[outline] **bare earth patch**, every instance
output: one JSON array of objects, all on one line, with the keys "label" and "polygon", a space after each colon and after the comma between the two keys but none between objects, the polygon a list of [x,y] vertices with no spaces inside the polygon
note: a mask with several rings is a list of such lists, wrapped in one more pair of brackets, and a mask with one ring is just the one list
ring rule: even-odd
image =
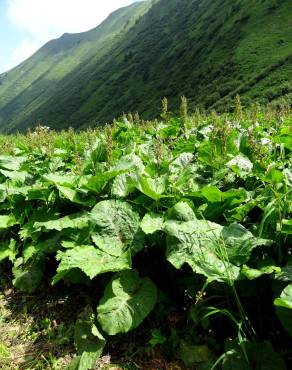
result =
[{"label": "bare earth patch", "polygon": [[9,286],[2,280],[0,286],[0,368],[4,370],[51,369],[57,370],[65,368],[70,362],[74,355],[73,338],[73,330],[74,318],[70,312],[66,299],[51,295],[47,296],[42,294],[31,296],[20,293]]},{"label": "bare earth patch", "polygon": [[[66,289],[42,289],[36,294],[31,295],[19,292],[9,284],[9,279],[1,278],[0,283],[0,370],[64,370],[76,355],[74,344],[74,325],[78,315],[84,306],[84,295],[73,292],[66,294]],[[180,364],[175,362],[168,363],[158,348],[149,351],[139,350],[136,355],[127,354],[131,346],[135,347],[136,339],[136,334],[132,333],[126,340],[110,342],[105,351],[105,355],[98,360],[94,370],[183,370]]]}]

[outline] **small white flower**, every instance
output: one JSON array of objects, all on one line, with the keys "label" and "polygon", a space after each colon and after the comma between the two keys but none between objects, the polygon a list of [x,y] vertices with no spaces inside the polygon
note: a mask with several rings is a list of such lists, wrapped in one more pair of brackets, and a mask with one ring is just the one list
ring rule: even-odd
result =
[{"label": "small white flower", "polygon": [[271,140],[267,138],[261,138],[261,140],[260,141],[263,146],[267,145],[271,143]]}]

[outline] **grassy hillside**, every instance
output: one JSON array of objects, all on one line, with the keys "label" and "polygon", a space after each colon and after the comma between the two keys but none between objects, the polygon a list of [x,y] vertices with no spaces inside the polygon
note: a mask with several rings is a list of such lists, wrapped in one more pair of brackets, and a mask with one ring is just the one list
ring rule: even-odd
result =
[{"label": "grassy hillside", "polygon": [[260,1],[244,0],[159,0],[136,4],[113,13],[101,26],[87,33],[75,35],[66,35],[47,44],[31,58],[5,76],[1,75],[0,96],[0,118],[3,130],[25,129],[41,121],[53,127],[73,126],[77,128],[98,122],[110,121],[124,111],[139,111],[146,119],[156,115],[161,97],[168,96],[172,110],[176,110],[180,95],[186,95],[190,100],[191,108],[202,107],[226,110],[232,103],[234,97],[238,92],[247,104],[257,100],[263,103],[285,100],[291,103],[292,87],[292,30],[291,25],[292,3],[288,0],[264,0]]},{"label": "grassy hillside", "polygon": [[[86,67],[89,62],[98,65],[102,57],[119,42],[120,37],[132,27],[137,17],[143,14],[149,5],[144,3],[138,3],[131,6],[119,9],[113,13],[98,27],[88,32],[77,34],[65,34],[58,39],[49,42],[30,58],[8,73],[0,75],[0,124],[12,127],[28,120],[31,123],[33,119],[30,118],[38,108],[47,104],[50,98],[55,95],[57,91],[62,91],[63,82],[64,76],[69,80],[73,79],[78,81],[79,77],[78,71]],[[63,91],[64,99],[68,93]],[[73,109],[72,105],[66,108]]]}]

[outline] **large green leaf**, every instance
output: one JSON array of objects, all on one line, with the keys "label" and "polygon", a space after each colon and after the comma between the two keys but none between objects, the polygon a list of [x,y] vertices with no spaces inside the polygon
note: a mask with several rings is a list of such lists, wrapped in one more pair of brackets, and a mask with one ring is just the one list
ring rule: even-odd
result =
[{"label": "large green leaf", "polygon": [[31,186],[16,186],[15,184],[7,183],[7,182],[4,184],[0,184],[0,201],[2,202],[9,197],[20,195],[22,196],[26,196],[30,188],[31,190]]},{"label": "large green leaf", "polygon": [[85,245],[69,249],[64,252],[58,252],[57,259],[60,263],[57,269],[57,273],[52,280],[54,284],[66,276],[67,273],[74,269],[79,269],[82,271],[91,279],[100,274],[107,272],[115,272],[131,268],[131,258],[129,253],[127,252],[116,257],[94,247],[95,246]]},{"label": "large green leaf", "polygon": [[138,190],[152,199],[157,201],[158,200],[162,198],[163,198],[166,188],[166,184],[167,180],[166,176],[156,177],[158,178],[153,178],[149,177],[146,173],[143,173],[137,172],[132,178],[133,183]]},{"label": "large green leaf", "polygon": [[210,350],[206,345],[196,345],[190,344],[182,340],[180,343],[180,345],[178,353],[178,357],[182,360],[186,367],[187,366],[192,366],[196,365],[196,369],[200,364],[209,364],[209,367],[212,367],[211,362],[213,358],[212,352]]},{"label": "large green leaf", "polygon": [[277,224],[277,229],[283,234],[292,235],[292,219],[289,220],[285,219],[283,220],[281,220],[281,222]]},{"label": "large green leaf", "polygon": [[96,167],[99,162],[105,162],[106,160],[106,143],[99,138],[96,138],[94,143],[91,144],[89,148],[85,151],[84,156],[83,172],[85,173],[89,173],[94,171]]},{"label": "large green leaf", "polygon": [[140,250],[142,241],[139,237],[140,217],[132,208],[128,203],[114,200],[109,200],[107,201],[102,201],[95,206],[91,212],[91,219],[95,227],[95,229],[92,238],[95,244],[102,250],[114,256],[118,256],[124,253],[130,247],[134,252]]},{"label": "large green leaf", "polygon": [[231,225],[224,227],[221,232],[221,236],[224,242],[225,247],[227,252],[229,261],[235,265],[239,266],[245,263],[249,260],[252,250],[259,246],[269,246],[273,244],[273,241],[256,237],[250,232],[241,225],[239,224],[231,224]]},{"label": "large green leaf", "polygon": [[1,155],[0,158],[0,166],[1,168],[5,168],[12,171],[16,171],[19,170],[22,164],[22,163],[26,161],[26,158],[24,157],[9,156]]},{"label": "large green leaf", "polygon": [[54,196],[54,191],[53,189],[49,187],[44,187],[39,185],[31,187],[27,192],[26,199],[27,200],[42,200],[47,202],[50,199]]},{"label": "large green leaf", "polygon": [[123,198],[127,196],[136,189],[132,180],[129,174],[119,174],[114,180],[111,189],[112,195],[118,197]]},{"label": "large green leaf", "polygon": [[288,285],[287,285],[285,289],[282,292],[279,298],[274,299],[274,304],[276,307],[276,312],[278,317],[282,324],[285,329],[290,335],[292,338],[292,283]]},{"label": "large green leaf", "polygon": [[289,284],[283,291],[281,294],[280,298],[275,299],[274,303],[275,305],[275,306],[287,308],[292,310],[292,284]]},{"label": "large green leaf", "polygon": [[88,194],[88,191],[85,190],[73,189],[69,187],[58,185],[56,185],[62,197],[69,200],[70,202],[90,207],[94,205],[96,202],[94,197]]},{"label": "large green leaf", "polygon": [[126,155],[120,158],[118,162],[113,166],[110,169],[108,173],[109,173],[110,178],[116,177],[118,175],[125,173],[133,172],[134,170],[138,169],[143,170],[144,166],[141,159],[137,156],[132,154],[128,155]]},{"label": "large green leaf", "polygon": [[276,275],[276,279],[279,280],[287,282],[292,282],[292,260],[291,257],[288,261],[286,266],[282,267],[281,272]]},{"label": "large green leaf", "polygon": [[181,202],[177,203],[171,208],[167,211],[167,215],[166,218],[170,220],[185,221],[191,221],[196,219],[196,217],[194,211],[186,201],[179,201]]},{"label": "large green leaf", "polygon": [[95,193],[98,194],[105,188],[108,182],[108,180],[107,176],[103,173],[100,174],[92,176],[88,176],[83,178],[82,187],[83,188],[90,190],[90,191]]},{"label": "large green leaf", "polygon": [[[130,173],[139,168],[144,168],[141,160],[138,156],[134,155],[126,155],[121,158],[117,163],[108,170],[98,174],[88,179],[87,183],[84,183],[85,187],[98,193],[105,187],[109,180],[114,179],[114,185],[112,190],[113,194],[119,196],[123,196],[124,191],[122,190],[123,186],[133,188],[128,183],[130,178],[129,175]],[[122,182],[116,181],[115,177],[116,178],[122,179]],[[125,178],[127,181],[124,183]]]},{"label": "large green leaf", "polygon": [[141,227],[144,233],[147,234],[152,234],[156,232],[157,231],[163,230],[164,226],[164,220],[162,216],[158,214],[152,213],[147,213],[144,217],[141,222]]},{"label": "large green leaf", "polygon": [[239,176],[243,178],[246,178],[246,176],[252,173],[253,168],[253,164],[248,158],[241,154],[240,154],[236,156],[226,164],[227,167],[231,169]]},{"label": "large green leaf", "polygon": [[223,227],[215,223],[208,222],[204,220],[198,220],[182,222],[170,220],[165,223],[165,230],[167,234],[167,250],[166,255],[168,260],[177,268],[181,268],[184,263],[188,263],[195,272],[205,275],[210,281],[214,280],[226,282],[230,283],[239,277],[239,268],[229,262],[226,256],[226,251],[221,239],[221,232]]},{"label": "large green leaf", "polygon": [[263,275],[268,274],[280,274],[281,272],[281,268],[275,265],[275,261],[272,258],[268,257],[262,260],[257,260],[256,266],[254,267],[250,267],[246,265],[243,265],[241,270],[242,274],[250,280],[252,280],[258,278]]},{"label": "large green leaf", "polygon": [[272,141],[276,143],[282,144],[290,150],[290,152],[292,151],[291,136],[291,129],[288,127],[282,127],[280,131],[279,129],[279,134],[272,137]]},{"label": "large green leaf", "polygon": [[255,237],[249,231],[239,224],[234,224],[224,227],[216,223],[197,219],[193,211],[187,203],[183,202],[179,202],[168,212],[167,216],[168,220],[164,223],[164,229],[167,234],[167,259],[177,268],[181,268],[184,263],[188,263],[192,267],[195,272],[203,274],[210,280],[226,281],[230,283],[241,275],[238,267],[247,262],[253,249],[260,245],[271,245],[272,241]]},{"label": "large green leaf", "polygon": [[190,153],[181,153],[175,160],[170,163],[169,168],[169,175],[170,173],[169,179],[171,183],[173,183],[177,182],[181,175],[184,170],[187,169],[194,160],[194,155]]},{"label": "large green leaf", "polygon": [[80,213],[74,214],[58,219],[44,222],[35,222],[34,224],[34,228],[38,229],[38,228],[46,230],[56,230],[61,231],[61,230],[70,228],[75,229],[80,229],[88,227],[89,219],[88,213],[84,212]]},{"label": "large green leaf", "polygon": [[141,228],[145,234],[152,234],[157,231],[161,231],[164,230],[165,222],[164,218],[169,220],[184,221],[191,221],[196,219],[194,212],[187,202],[181,201],[167,211],[166,215],[154,213],[152,212],[146,214],[143,218],[141,222]]},{"label": "large green leaf", "polygon": [[118,273],[108,285],[105,290],[103,298],[101,300],[97,309],[98,316],[98,320],[105,332],[110,335],[114,335],[120,333],[125,333],[138,327],[155,306],[157,298],[157,290],[153,282],[148,278],[140,278],[135,270]]},{"label": "large green leaf", "polygon": [[0,173],[5,176],[5,177],[10,179],[17,183],[23,183],[28,179],[32,177],[25,171],[11,171],[0,169]]},{"label": "large green leaf", "polygon": [[[232,341],[228,348],[224,358],[222,370],[286,370],[286,367],[284,361],[280,355],[276,352],[274,350],[270,342],[256,343],[243,342],[240,346]],[[248,357],[246,359],[245,353]]]},{"label": "large green leaf", "polygon": [[[220,219],[223,214],[227,221],[237,219],[238,215],[237,215],[239,207],[247,200],[248,193],[243,188],[235,189],[231,189],[225,192],[221,192],[217,187],[209,186],[203,189],[198,193],[205,198],[208,202],[204,211],[204,217],[208,219],[213,220]],[[241,210],[241,213],[248,212],[248,210]]]},{"label": "large green leaf", "polygon": [[179,193],[185,195],[190,194],[200,189],[199,181],[198,168],[198,164],[194,160],[195,156],[190,153],[181,153],[174,161],[170,163],[169,168],[169,176],[168,180],[169,182],[169,186],[174,193]]},{"label": "large green leaf", "polygon": [[79,176],[73,175],[71,174],[51,173],[43,176],[44,180],[52,184],[57,185],[68,187],[70,187],[72,188],[76,186],[78,182],[79,178]]},{"label": "large green leaf", "polygon": [[217,202],[221,202],[223,198],[223,193],[215,186],[207,186],[202,189],[201,190],[200,192],[203,197],[207,199],[207,201],[213,203]]},{"label": "large green leaf", "polygon": [[0,245],[0,262],[1,262],[7,258],[12,262],[14,262],[17,253],[16,246],[16,241],[13,239],[12,238],[9,242],[7,241],[2,241]]},{"label": "large green leaf", "polygon": [[29,261],[30,260],[42,259],[46,257],[47,255],[52,254],[58,251],[61,247],[61,243],[63,236],[63,234],[59,232],[55,232],[50,235],[50,238],[46,239],[41,239],[37,238],[37,240],[33,242],[26,243],[23,249],[23,258],[25,263]]},{"label": "large green leaf", "polygon": [[74,203],[86,206],[93,206],[95,203],[95,198],[88,194],[88,190],[84,189],[85,190],[78,189],[78,186],[82,179],[80,176],[74,175],[68,173],[64,174],[60,173],[51,173],[43,176],[43,179],[50,184],[54,185],[59,191],[61,197],[69,200]]},{"label": "large green leaf", "polygon": [[18,223],[13,215],[0,215],[0,229],[6,229],[13,226]]},{"label": "large green leaf", "polygon": [[30,293],[36,290],[40,283],[43,277],[44,271],[44,262],[42,259],[36,260],[31,263],[25,264],[22,257],[15,262],[13,269],[13,276],[14,274],[13,285],[22,291]]},{"label": "large green leaf", "polygon": [[95,365],[97,360],[102,354],[103,349],[105,345],[106,341],[98,330],[94,323],[94,315],[90,315],[90,312],[86,312],[82,318],[78,319],[75,325],[74,341],[79,356],[78,360],[71,363],[69,369],[74,370],[91,370]]}]

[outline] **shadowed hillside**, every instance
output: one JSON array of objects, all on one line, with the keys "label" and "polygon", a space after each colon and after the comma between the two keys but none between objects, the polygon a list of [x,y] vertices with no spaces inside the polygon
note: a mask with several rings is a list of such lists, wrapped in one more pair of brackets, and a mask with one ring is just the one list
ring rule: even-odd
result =
[{"label": "shadowed hillside", "polygon": [[111,120],[125,111],[139,111],[146,119],[156,116],[161,97],[168,96],[172,111],[176,110],[180,95],[186,95],[190,100],[190,108],[201,107],[223,110],[229,109],[236,94],[240,93],[246,105],[257,100],[261,103],[291,101],[292,89],[292,29],[291,25],[292,3],[288,0],[202,0],[157,0],[137,3],[117,11],[110,15],[107,20],[94,30],[79,34],[65,34],[59,39],[51,41],[25,62],[6,74],[0,76],[0,119],[2,131],[24,130],[41,122],[56,128],[72,126],[78,128]]}]

